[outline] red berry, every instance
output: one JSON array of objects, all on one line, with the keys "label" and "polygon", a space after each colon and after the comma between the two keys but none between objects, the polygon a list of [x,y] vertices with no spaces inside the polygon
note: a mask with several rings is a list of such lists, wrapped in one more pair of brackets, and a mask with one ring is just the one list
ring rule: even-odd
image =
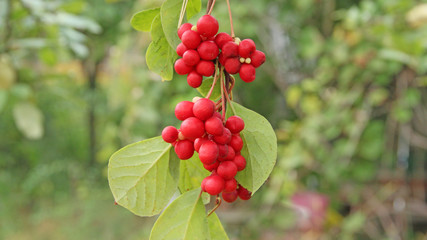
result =
[{"label": "red berry", "polygon": [[217,174],[225,180],[228,180],[234,178],[237,173],[237,166],[231,161],[224,161],[220,163],[217,169]]},{"label": "red berry", "polygon": [[164,128],[162,132],[162,137],[164,141],[168,143],[172,143],[176,141],[178,138],[178,131],[175,127],[171,126],[168,126]]},{"label": "red berry", "polygon": [[199,45],[201,41],[201,39],[200,35],[196,32],[192,30],[188,30],[184,32],[181,39],[182,39],[182,43],[189,49],[196,49]]},{"label": "red berry", "polygon": [[226,62],[227,58],[225,58],[223,53],[221,52],[218,57],[218,60],[220,64],[224,66],[225,64],[225,60]]},{"label": "red berry", "polygon": [[186,138],[190,139],[194,139],[202,137],[205,133],[204,124],[201,120],[195,117],[191,117],[186,119],[181,123],[180,131]]},{"label": "red berry", "polygon": [[194,147],[196,152],[199,152],[199,150],[201,146],[204,142],[209,141],[208,139],[204,138],[199,138],[195,139],[194,143]]},{"label": "red berry", "polygon": [[227,72],[231,74],[235,74],[238,73],[242,64],[240,62],[238,57],[234,57],[226,59],[225,64],[224,66]]},{"label": "red berry", "polygon": [[183,101],[179,103],[178,103],[175,108],[175,114],[176,118],[182,121],[190,117],[194,117],[193,111],[193,107],[194,103],[189,101]]},{"label": "red berry", "polygon": [[233,135],[229,144],[234,150],[236,152],[240,152],[243,146],[243,141],[240,136],[236,135]]},{"label": "red berry", "polygon": [[204,187],[205,191],[211,195],[217,195],[223,191],[225,183],[223,179],[219,176],[217,175],[213,175],[205,178],[206,180],[204,184]]},{"label": "red berry", "polygon": [[202,98],[195,102],[193,108],[193,114],[199,119],[204,121],[210,118],[214,114],[215,110],[215,106],[214,102],[206,98]]},{"label": "red berry", "polygon": [[216,160],[218,157],[219,151],[218,147],[216,143],[212,141],[205,141],[201,146],[199,150],[199,155],[200,161],[204,164],[213,164]]},{"label": "red berry", "polygon": [[203,78],[202,76],[195,71],[191,71],[187,76],[187,81],[188,85],[194,88],[198,88],[202,84]]},{"label": "red berry", "polygon": [[216,113],[215,111],[214,116],[222,120],[222,116],[221,113],[217,112]]},{"label": "red berry", "polygon": [[243,130],[245,126],[243,119],[238,116],[232,116],[228,118],[226,122],[226,128],[228,128],[232,134],[237,134]]},{"label": "red berry", "polygon": [[240,155],[236,154],[235,158],[233,159],[233,163],[234,162],[236,166],[238,171],[241,171],[245,169],[246,165],[246,161],[244,157]]},{"label": "red berry", "polygon": [[208,38],[215,36],[215,35],[218,31],[219,27],[218,21],[215,18],[210,15],[205,15],[201,17],[200,17],[198,21],[197,22],[197,30],[200,35],[205,37]]},{"label": "red berry", "polygon": [[251,197],[251,192],[250,192],[242,186],[240,184],[239,187],[237,190],[238,196],[243,200],[249,200]]},{"label": "red berry", "polygon": [[249,39],[245,39],[241,41],[239,45],[239,53],[240,57],[247,58],[251,57],[251,56],[256,50],[256,46],[253,40]]},{"label": "red berry", "polygon": [[212,164],[203,164],[204,168],[209,171],[212,172],[214,170],[216,170],[219,165],[219,163],[220,162],[216,161]]},{"label": "red berry", "polygon": [[233,148],[229,145],[228,146],[228,153],[226,157],[225,156],[225,160],[231,161],[233,160],[235,156],[235,152]]},{"label": "red berry", "polygon": [[178,35],[181,40],[183,33],[187,31],[188,30],[189,30],[194,26],[190,23],[185,23],[183,24],[182,24],[180,28],[178,30]]},{"label": "red berry", "polygon": [[222,195],[223,200],[229,203],[231,203],[235,201],[237,199],[238,195],[237,190],[230,192],[223,192]]},{"label": "red berry", "polygon": [[181,58],[176,61],[174,65],[175,71],[180,75],[184,75],[189,73],[194,69],[192,68],[194,67],[186,65],[183,59]]},{"label": "red berry", "polygon": [[203,179],[201,183],[201,190],[205,192],[206,192],[205,189],[205,185],[208,178],[209,180],[209,177],[207,177]]},{"label": "red berry", "polygon": [[237,185],[238,185],[236,180],[233,178],[229,180],[226,180],[225,183],[224,192],[231,192],[236,190],[237,189]]},{"label": "red berry", "polygon": [[228,42],[233,41],[233,38],[228,34],[224,32],[220,32],[222,33],[218,33],[215,38],[215,42],[220,49],[222,48],[224,44]]},{"label": "red berry", "polygon": [[224,44],[222,48],[222,52],[225,58],[236,57],[240,56],[239,55],[238,51],[239,47],[235,42],[228,42]]},{"label": "red berry", "polygon": [[192,49],[189,49],[191,50],[187,50],[183,55],[183,58],[182,58],[185,64],[189,66],[194,66],[198,64],[200,60],[200,57],[197,51]]},{"label": "red berry", "polygon": [[242,65],[239,71],[240,78],[245,82],[252,82],[256,77],[256,72],[255,67],[249,64],[242,64]]},{"label": "red berry", "polygon": [[179,159],[184,160],[188,159],[192,157],[194,153],[194,149],[193,144],[191,141],[187,140],[180,140],[182,141],[178,141],[175,146],[175,151]]},{"label": "red berry", "polygon": [[225,158],[228,154],[228,145],[219,144],[218,146],[219,150],[219,158],[223,158],[225,161]]},{"label": "red berry", "polygon": [[196,69],[197,73],[201,74],[200,75],[208,77],[213,75],[215,71],[215,64],[211,61],[202,60],[197,64]]},{"label": "red berry", "polygon": [[205,128],[206,132],[212,135],[219,136],[223,134],[224,128],[222,120],[214,116],[211,117],[205,121]]},{"label": "red berry", "polygon": [[216,143],[221,144],[228,144],[230,142],[231,138],[231,133],[229,129],[228,128],[224,128],[224,131],[222,135],[220,136],[214,136],[213,138]]},{"label": "red berry", "polygon": [[177,47],[176,51],[178,55],[178,56],[182,57],[183,55],[188,49],[183,43],[180,43]]},{"label": "red berry", "polygon": [[256,50],[251,56],[251,64],[256,68],[263,64],[264,63],[266,59],[265,55],[262,51]]},{"label": "red berry", "polygon": [[205,41],[201,43],[197,49],[197,51],[199,54],[201,59],[208,60],[213,60],[217,58],[219,53],[219,50],[215,42],[211,41]]}]

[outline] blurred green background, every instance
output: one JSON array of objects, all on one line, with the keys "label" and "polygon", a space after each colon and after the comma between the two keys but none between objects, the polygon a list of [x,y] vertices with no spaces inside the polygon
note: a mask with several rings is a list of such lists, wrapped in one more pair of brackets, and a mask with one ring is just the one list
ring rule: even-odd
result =
[{"label": "blurred green background", "polygon": [[[306,239],[427,239],[427,166],[427,1],[407,0],[244,0],[231,2],[236,35],[242,39],[251,37],[267,56],[267,61],[257,72],[257,80],[247,85],[238,79],[234,94],[236,101],[266,117],[276,130],[279,145],[278,160],[271,177],[250,201],[222,205],[218,213],[231,239],[260,240]],[[179,124],[172,113],[176,103],[196,96],[198,92],[187,86],[185,78],[176,75],[172,82],[161,82],[160,77],[148,71],[144,55],[151,35],[134,31],[129,24],[132,14],[140,10],[160,6],[160,0],[0,0],[0,239],[147,239],[155,218],[139,218],[115,204],[107,184],[106,169],[110,155],[124,145],[159,135],[163,126]],[[219,20],[222,31],[230,32],[226,2],[218,0],[212,14]]]}]

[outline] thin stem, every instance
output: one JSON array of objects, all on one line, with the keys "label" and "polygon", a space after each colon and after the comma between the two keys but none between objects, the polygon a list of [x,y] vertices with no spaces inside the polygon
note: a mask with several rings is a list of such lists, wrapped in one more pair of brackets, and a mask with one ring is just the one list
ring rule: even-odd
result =
[{"label": "thin stem", "polygon": [[178,24],[178,29],[181,26],[183,19],[186,9],[188,1],[189,0],[183,0],[183,1],[182,5],[179,19]]},{"label": "thin stem", "polygon": [[214,214],[215,210],[219,208],[222,202],[220,197],[218,196],[220,195],[217,195],[216,202],[216,204],[214,208],[208,213],[207,217],[209,217],[213,212]]},{"label": "thin stem", "polygon": [[[217,81],[217,71],[215,71],[215,73],[212,85],[206,97],[206,98],[210,99],[212,93]],[[216,70],[218,67],[218,63],[217,61],[215,68]]]},{"label": "thin stem", "polygon": [[215,4],[216,0],[213,0],[209,10],[207,14],[210,15],[212,11]]},{"label": "thin stem", "polygon": [[225,0],[227,1],[229,15],[230,21],[231,33],[231,37],[235,38],[233,37],[235,37],[233,23],[231,9],[229,0]]},{"label": "thin stem", "polygon": [[225,115],[226,111],[225,102],[226,101],[224,97],[224,81],[223,77],[222,68],[219,70],[221,71],[220,75],[221,87],[221,93],[222,109],[222,117],[224,124],[225,122]]},{"label": "thin stem", "polygon": [[233,115],[237,115],[235,110],[230,99],[228,91],[225,89],[223,89],[227,92],[225,94],[226,98],[229,103],[233,113],[235,114]]}]

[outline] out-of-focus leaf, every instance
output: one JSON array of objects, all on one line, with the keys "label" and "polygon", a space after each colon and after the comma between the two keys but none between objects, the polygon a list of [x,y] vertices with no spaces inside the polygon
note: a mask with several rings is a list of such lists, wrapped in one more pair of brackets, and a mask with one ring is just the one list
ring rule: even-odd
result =
[{"label": "out-of-focus leaf", "polygon": [[229,239],[216,213],[214,211],[208,218],[208,222],[210,235],[210,239],[213,240],[227,240]]},{"label": "out-of-focus leaf", "polygon": [[201,0],[188,0],[186,11],[187,15],[187,18],[190,19],[201,11]]},{"label": "out-of-focus leaf", "polygon": [[165,36],[170,46],[174,49],[176,49],[176,48],[180,42],[180,40],[177,34],[179,17],[182,3],[182,0],[167,0],[162,4],[160,12],[161,23],[163,30]]},{"label": "out-of-focus leaf", "polygon": [[[198,88],[197,89],[202,96],[206,97],[210,90],[212,86],[213,82],[213,78],[207,78],[203,80],[202,85]],[[221,96],[220,83],[220,82],[218,79],[217,82],[212,92],[210,99],[216,100],[217,99]]]},{"label": "out-of-focus leaf", "polygon": [[135,13],[137,14],[134,14],[131,20],[131,24],[133,28],[139,31],[142,31],[147,32],[151,30],[151,28],[154,18],[158,16],[160,12],[160,8],[154,8],[152,9],[145,10]]},{"label": "out-of-focus leaf", "polygon": [[0,89],[8,89],[14,84],[16,76],[15,72],[11,63],[8,57],[1,55],[0,56]]},{"label": "out-of-focus leaf", "polygon": [[13,109],[13,114],[16,126],[25,137],[32,140],[40,139],[43,135],[44,130],[43,125],[43,115],[39,108],[33,104],[28,102],[23,102],[15,105]]},{"label": "out-of-focus leaf", "polygon": [[425,2],[414,7],[407,13],[406,18],[406,19],[411,26],[415,27],[419,27],[426,24],[427,22],[427,5]]}]

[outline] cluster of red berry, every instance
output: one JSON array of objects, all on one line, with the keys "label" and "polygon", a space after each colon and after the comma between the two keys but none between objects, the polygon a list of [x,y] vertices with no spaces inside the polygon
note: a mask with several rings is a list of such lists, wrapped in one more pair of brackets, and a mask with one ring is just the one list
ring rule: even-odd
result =
[{"label": "cluster of red berry", "polygon": [[181,26],[178,31],[178,35],[182,42],[177,47],[176,52],[181,58],[176,61],[174,67],[176,72],[181,75],[187,75],[187,82],[191,87],[196,88],[202,84],[203,76],[208,77],[214,75],[216,69],[215,65],[218,61],[230,75],[239,73],[242,80],[246,82],[251,82],[255,79],[256,73],[255,69],[265,62],[265,54],[257,49],[255,43],[250,39],[245,39],[241,41],[237,38],[232,37],[228,34],[223,32],[217,34],[219,27],[218,21],[210,15],[203,15],[197,22],[196,27],[187,22]]},{"label": "cluster of red berry", "polygon": [[162,138],[167,142],[172,144],[178,157],[183,160],[193,157],[194,151],[198,152],[200,161],[203,163],[204,168],[213,173],[204,179],[201,185],[202,190],[212,195],[218,195],[222,192],[223,199],[228,202],[232,202],[236,200],[238,196],[244,200],[250,199],[251,193],[237,182],[235,178],[238,171],[242,171],[246,166],[246,160],[240,153],[243,146],[243,142],[240,136],[240,132],[244,129],[244,120],[237,116],[232,116],[227,119],[224,124],[223,117],[220,113],[216,111],[215,103],[207,98],[200,98],[196,97],[193,102],[185,101],[178,103],[175,109],[175,116],[182,122],[179,130],[172,126],[165,127],[162,133]]}]

